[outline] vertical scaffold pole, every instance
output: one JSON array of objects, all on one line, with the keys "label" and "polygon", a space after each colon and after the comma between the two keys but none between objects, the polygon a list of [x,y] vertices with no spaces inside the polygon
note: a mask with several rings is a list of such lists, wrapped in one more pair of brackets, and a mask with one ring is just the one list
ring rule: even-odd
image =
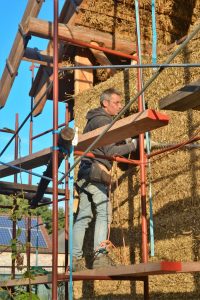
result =
[{"label": "vertical scaffold pole", "polygon": [[[65,179],[65,272],[67,272],[68,264],[69,266],[68,256],[69,234],[69,195],[68,176],[66,176]],[[68,127],[69,121],[69,113],[68,104],[66,104],[66,109],[65,122]],[[69,299],[68,294],[68,282],[65,282],[65,299],[67,300]],[[67,159],[65,161],[65,172],[67,173],[69,169],[69,163]]]},{"label": "vertical scaffold pole", "polygon": [[[147,229],[147,225],[146,202],[146,157],[144,149],[144,133],[139,135],[140,160],[140,169],[141,199],[142,221],[142,262],[147,264],[148,260],[148,246]],[[135,1],[136,21],[136,42],[137,56],[139,59],[139,63],[141,63],[141,58],[140,37],[140,33],[139,10],[139,1],[137,0]],[[142,72],[140,68],[138,68],[137,71],[137,87],[139,93],[143,88],[142,83]],[[144,278],[144,298],[145,300],[149,300],[149,289],[148,276]],[[138,98],[138,108],[139,112],[143,111],[145,109],[145,105],[143,102],[143,94],[140,94]]]},{"label": "vertical scaffold pole", "polygon": [[[18,157],[18,142],[19,138],[18,133],[15,137],[15,148],[14,159],[16,160]],[[12,258],[12,265],[11,269],[12,279],[15,279],[15,258]],[[12,223],[13,229],[13,233],[12,238],[15,239],[16,239],[16,225],[17,225],[15,220],[13,220],[13,225]],[[15,119],[15,133],[18,129],[19,125],[19,118],[18,114],[16,114]],[[14,197],[13,201],[13,205],[15,211],[17,203],[16,197]],[[17,174],[15,174],[14,177],[14,182],[17,183]]]},{"label": "vertical scaffold pole", "polygon": [[52,243],[53,247],[52,268],[52,299],[57,300],[57,277],[58,255],[58,200],[57,202],[58,196],[58,146],[57,148],[58,140],[58,0],[54,0],[54,17],[53,40],[53,170],[52,174],[53,180],[53,226]]}]

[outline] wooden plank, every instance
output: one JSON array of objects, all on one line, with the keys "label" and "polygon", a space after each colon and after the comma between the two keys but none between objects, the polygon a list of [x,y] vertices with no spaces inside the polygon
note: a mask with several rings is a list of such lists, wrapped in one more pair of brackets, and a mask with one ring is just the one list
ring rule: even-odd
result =
[{"label": "wooden plank", "polygon": [[[138,134],[158,128],[167,125],[169,121],[169,117],[166,115],[149,109],[142,112],[134,114],[130,116],[117,121],[109,130],[103,137],[103,138],[99,140],[95,146],[96,148],[113,143],[121,141],[129,137],[137,136]],[[80,135],[77,147],[75,150],[80,150],[84,151],[102,132],[108,125],[102,127],[84,134]]]},{"label": "wooden plank", "polygon": [[[73,281],[84,280],[119,280],[119,278],[123,280],[145,280],[146,277],[150,275],[154,276],[159,275],[173,274],[180,273],[191,273],[200,272],[200,262],[168,262],[163,261],[161,262],[157,262],[149,263],[144,263],[129,265],[121,265],[114,267],[102,268],[82,271],[73,273]],[[41,284],[48,283],[52,283],[52,277],[51,272],[50,274],[39,276],[35,276],[35,279],[30,279],[29,283],[29,278],[17,279],[11,279],[0,281],[0,287],[9,287],[13,286]],[[58,274],[58,281],[63,282],[69,280],[69,274]]]},{"label": "wooden plank", "polygon": [[[22,191],[31,193],[32,192],[36,192],[38,188],[38,185],[23,184],[10,182],[0,181],[0,193],[1,195],[1,190],[7,190],[11,191],[16,192]],[[53,193],[53,189],[51,188],[47,188],[45,192],[45,194],[51,194]],[[58,189],[58,194],[61,195],[65,195],[65,189]]]},{"label": "wooden plank", "polygon": [[[74,280],[80,280],[84,278],[87,280],[96,279],[116,279],[119,277],[123,278],[124,277],[132,278],[137,277],[142,277],[152,275],[159,275],[179,273],[187,272],[191,273],[196,272],[200,272],[200,262],[155,262],[153,263],[143,263],[125,266],[120,265],[115,267],[104,268],[93,270],[88,270],[79,272],[75,272],[73,276]],[[66,275],[68,279],[70,275]]]},{"label": "wooden plank", "polygon": [[[18,31],[15,38],[12,48],[9,55],[7,63],[4,69],[2,77],[0,83],[0,107],[4,106],[8,97],[10,91],[15,78],[22,58],[24,53],[24,38],[23,38],[21,33]],[[24,25],[27,20],[27,18],[31,16],[33,17],[37,17],[43,3],[43,1],[41,1],[29,0],[27,5],[23,16],[21,21],[21,25],[22,31],[24,26]]]},{"label": "wooden plank", "polygon": [[[104,136],[103,138],[99,140],[97,144],[93,148],[101,147],[102,146],[121,141],[129,137],[137,136],[138,134],[158,128],[167,125],[169,121],[169,119],[167,115],[149,109],[142,112],[134,114],[130,116],[117,121],[109,130]],[[38,152],[21,158],[11,162],[9,164],[13,166],[17,166],[26,169],[32,169],[40,166],[46,164],[50,156],[51,148],[48,148]],[[96,139],[107,126],[104,126],[97,129],[84,134],[80,134],[78,138],[78,144],[74,150],[85,151],[91,143]],[[19,170],[13,169],[10,167],[2,165],[4,166],[0,166],[0,178],[19,173]]]},{"label": "wooden plank", "polygon": [[200,80],[198,80],[186,86],[185,86],[173,93],[159,100],[159,105],[160,109],[170,110],[181,111],[185,111],[189,109],[195,109],[199,110],[200,102]]},{"label": "wooden plank", "polygon": [[10,279],[2,281],[0,281],[0,287],[1,287],[10,286],[8,287],[16,286],[29,285],[29,279],[31,285],[38,284],[51,283],[52,281],[52,275],[50,274],[46,274],[48,275],[36,276],[35,275],[34,279],[25,278],[19,279]]},{"label": "wooden plank", "polygon": [[[93,70],[80,70],[76,69],[74,73],[74,81],[75,95],[79,94],[80,93],[85,90],[90,89],[93,85]],[[91,64],[90,60],[86,57],[80,56],[81,55],[76,55],[75,58],[75,62],[76,66],[91,65]]]},{"label": "wooden plank", "polygon": [[[43,165],[47,163],[50,157],[51,152],[51,148],[47,148],[45,149],[32,154],[13,161],[9,163],[12,166],[20,167],[24,169],[29,170]],[[4,165],[3,165],[1,166],[0,167],[0,178],[15,174],[19,173],[20,171]]]},{"label": "wooden plank", "polygon": [[[128,40],[116,38],[118,39],[113,40],[113,35],[109,33],[104,32],[87,28],[82,26],[66,26],[65,24],[59,23],[58,26],[58,38],[63,41],[68,41],[68,39],[73,39],[88,43],[93,42],[99,43],[105,47],[111,49],[117,50],[127,54],[130,54],[134,52],[133,43]],[[44,20],[39,19],[30,17],[26,24],[25,29],[26,33],[43,38],[52,39],[53,37],[53,24]],[[73,40],[69,43],[73,44]]]}]

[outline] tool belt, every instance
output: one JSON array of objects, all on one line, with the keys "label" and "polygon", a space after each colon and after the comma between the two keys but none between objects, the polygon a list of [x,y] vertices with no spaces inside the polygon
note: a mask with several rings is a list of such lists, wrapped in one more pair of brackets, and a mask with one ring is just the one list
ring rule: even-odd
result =
[{"label": "tool belt", "polygon": [[102,183],[109,186],[111,182],[111,170],[109,171],[104,165],[99,162],[93,162],[91,165],[89,176],[89,180],[97,182]]}]

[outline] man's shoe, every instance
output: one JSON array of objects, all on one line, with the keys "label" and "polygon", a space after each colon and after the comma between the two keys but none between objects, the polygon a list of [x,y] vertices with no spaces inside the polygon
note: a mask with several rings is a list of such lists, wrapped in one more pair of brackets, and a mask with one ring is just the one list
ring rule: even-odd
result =
[{"label": "man's shoe", "polygon": [[115,266],[117,265],[113,260],[108,254],[109,253],[103,253],[105,254],[100,253],[102,254],[97,254],[94,259],[93,264],[93,269],[108,267]]},{"label": "man's shoe", "polygon": [[72,272],[76,272],[80,271],[87,270],[86,266],[85,265],[85,260],[86,259],[82,258],[73,257],[72,266]]}]

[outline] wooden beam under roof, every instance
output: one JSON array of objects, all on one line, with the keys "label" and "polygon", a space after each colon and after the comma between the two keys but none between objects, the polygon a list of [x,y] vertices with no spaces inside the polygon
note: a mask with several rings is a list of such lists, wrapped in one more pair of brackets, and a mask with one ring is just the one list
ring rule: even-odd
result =
[{"label": "wooden beam under roof", "polygon": [[8,97],[13,83],[17,74],[18,69],[20,64],[20,62],[23,56],[25,47],[26,46],[26,42],[24,34],[24,25],[29,17],[31,16],[33,17],[37,17],[43,3],[43,0],[39,1],[31,0],[29,0],[27,5],[23,16],[17,33],[11,50],[8,58],[1,78],[0,85],[0,108],[4,106]]},{"label": "wooden beam under roof", "polygon": [[[129,137],[137,136],[138,134],[143,133],[167,125],[169,121],[169,119],[167,115],[149,109],[142,112],[137,113],[130,116],[117,121],[102,138],[98,142],[93,148],[101,147],[110,144],[114,143],[119,142]],[[19,170],[11,168],[11,166],[16,166],[25,169],[32,169],[40,166],[46,164],[50,156],[51,148],[48,148],[41,151],[35,153],[10,162],[10,166],[0,166],[0,178],[19,173]],[[100,135],[107,125],[96,129],[84,134],[80,134],[78,138],[78,144],[75,148],[75,152],[77,150],[85,151],[92,142]]]},{"label": "wooden beam under roof", "polygon": [[[132,54],[134,51],[133,47],[133,43],[129,40],[121,39],[117,38],[116,40],[113,40],[113,35],[109,33],[104,32],[97,30],[87,28],[83,26],[71,26],[60,23],[58,25],[58,39],[67,42],[67,39],[72,39],[87,43],[93,42],[100,43],[104,47],[110,49],[116,50],[126,54]],[[49,39],[53,39],[53,23],[43,20],[31,17],[27,21],[25,28],[25,32],[32,35],[43,38]],[[73,41],[70,40],[70,44],[73,44]]]},{"label": "wooden beam under roof", "polygon": [[194,109],[199,110],[200,108],[200,80],[198,80],[194,82],[185,86],[173,93],[159,100],[159,105],[160,109],[168,110],[181,111],[185,111],[189,109]]}]

